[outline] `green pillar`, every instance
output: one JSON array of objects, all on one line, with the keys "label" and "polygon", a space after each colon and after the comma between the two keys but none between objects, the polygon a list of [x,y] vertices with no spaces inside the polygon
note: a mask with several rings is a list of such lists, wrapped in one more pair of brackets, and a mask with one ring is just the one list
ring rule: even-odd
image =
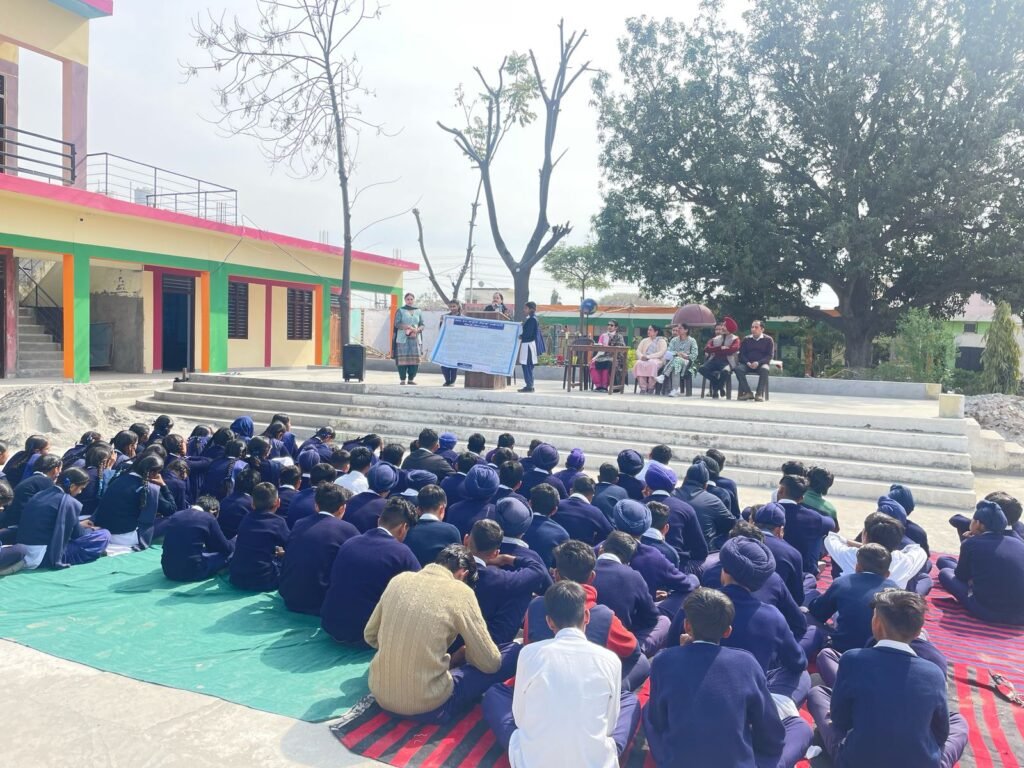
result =
[{"label": "green pillar", "polygon": [[[321,286],[321,292],[320,311],[321,315],[320,322],[321,333],[320,338],[320,364],[327,367],[330,363],[330,341],[331,319],[331,286],[328,281],[324,281]],[[348,339],[341,339],[341,345],[348,344]]]},{"label": "green pillar", "polygon": [[226,269],[222,265],[211,270],[209,281],[210,286],[209,307],[209,314],[207,320],[207,328],[209,348],[209,373],[221,373],[227,371],[228,317],[228,274]]},{"label": "green pillar", "polygon": [[90,272],[88,254],[77,253],[64,255],[64,376],[76,383],[88,383],[90,379]]}]

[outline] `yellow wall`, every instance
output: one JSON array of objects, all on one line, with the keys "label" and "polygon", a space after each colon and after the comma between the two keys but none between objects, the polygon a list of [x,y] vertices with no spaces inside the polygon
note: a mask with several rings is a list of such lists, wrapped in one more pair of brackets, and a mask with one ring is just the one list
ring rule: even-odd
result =
[{"label": "yellow wall", "polygon": [[152,373],[154,369],[154,352],[153,345],[154,323],[153,311],[154,301],[154,276],[152,272],[143,271],[141,281],[141,290],[144,308],[143,317],[143,373]]},{"label": "yellow wall", "polygon": [[0,60],[9,62],[18,63],[19,59],[19,50],[17,46],[13,44],[4,43],[0,42]]},{"label": "yellow wall", "polygon": [[[314,340],[287,340],[287,288],[282,286],[273,286],[272,291],[272,312],[271,365],[275,367],[291,367],[311,365],[315,362],[315,353]],[[316,320],[314,316],[314,339],[316,327]]]},{"label": "yellow wall", "polygon": [[228,339],[228,369],[257,368],[264,368],[265,312],[266,286],[257,284],[249,284],[248,339]]},{"label": "yellow wall", "polygon": [[3,0],[0,18],[0,36],[35,51],[87,65],[89,52],[89,35],[87,19],[64,9],[53,3],[36,0]]}]

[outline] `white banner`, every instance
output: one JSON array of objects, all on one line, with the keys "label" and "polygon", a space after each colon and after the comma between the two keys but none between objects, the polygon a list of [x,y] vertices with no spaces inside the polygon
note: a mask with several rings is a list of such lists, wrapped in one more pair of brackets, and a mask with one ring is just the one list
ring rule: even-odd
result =
[{"label": "white banner", "polygon": [[503,376],[511,376],[517,360],[521,323],[451,315],[445,317],[431,355],[431,361],[445,367]]}]

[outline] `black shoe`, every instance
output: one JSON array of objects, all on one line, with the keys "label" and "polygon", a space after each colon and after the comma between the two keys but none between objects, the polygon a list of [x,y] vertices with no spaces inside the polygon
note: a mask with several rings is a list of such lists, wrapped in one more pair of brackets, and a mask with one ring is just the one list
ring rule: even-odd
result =
[{"label": "black shoe", "polygon": [[406,381],[403,379],[404,380],[400,380],[400,385],[406,385]]},{"label": "black shoe", "polygon": [[453,382],[446,382],[443,385],[444,387],[448,387],[453,386]]},{"label": "black shoe", "polygon": [[536,390],[532,387],[523,387],[518,390],[519,392],[526,393],[530,393],[535,391]]},{"label": "black shoe", "polygon": [[417,385],[416,381],[410,380],[408,381],[408,385]]}]

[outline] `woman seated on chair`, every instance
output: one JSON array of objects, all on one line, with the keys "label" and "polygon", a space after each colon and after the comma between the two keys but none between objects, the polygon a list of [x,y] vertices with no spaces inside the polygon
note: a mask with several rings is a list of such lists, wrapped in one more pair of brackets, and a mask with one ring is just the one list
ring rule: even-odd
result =
[{"label": "woman seated on chair", "polygon": [[[608,391],[612,362],[611,356],[602,352],[593,357],[589,365],[590,376],[595,391]],[[614,320],[609,320],[606,332],[599,336],[598,344],[604,346],[626,346],[624,338],[621,333],[618,322]]]},{"label": "woman seated on chair", "polygon": [[681,323],[671,327],[674,335],[668,345],[668,353],[670,357],[663,371],[665,377],[670,379],[674,377],[677,383],[670,393],[673,397],[678,396],[683,388],[683,383],[699,353],[696,341],[690,337],[688,324]]},{"label": "woman seated on chair", "polygon": [[652,324],[647,327],[647,337],[641,340],[637,346],[636,355],[636,361],[633,370],[641,394],[654,394],[656,385],[656,378],[661,372],[661,368],[664,363],[664,356],[667,349],[667,342],[661,334],[661,329]]}]

